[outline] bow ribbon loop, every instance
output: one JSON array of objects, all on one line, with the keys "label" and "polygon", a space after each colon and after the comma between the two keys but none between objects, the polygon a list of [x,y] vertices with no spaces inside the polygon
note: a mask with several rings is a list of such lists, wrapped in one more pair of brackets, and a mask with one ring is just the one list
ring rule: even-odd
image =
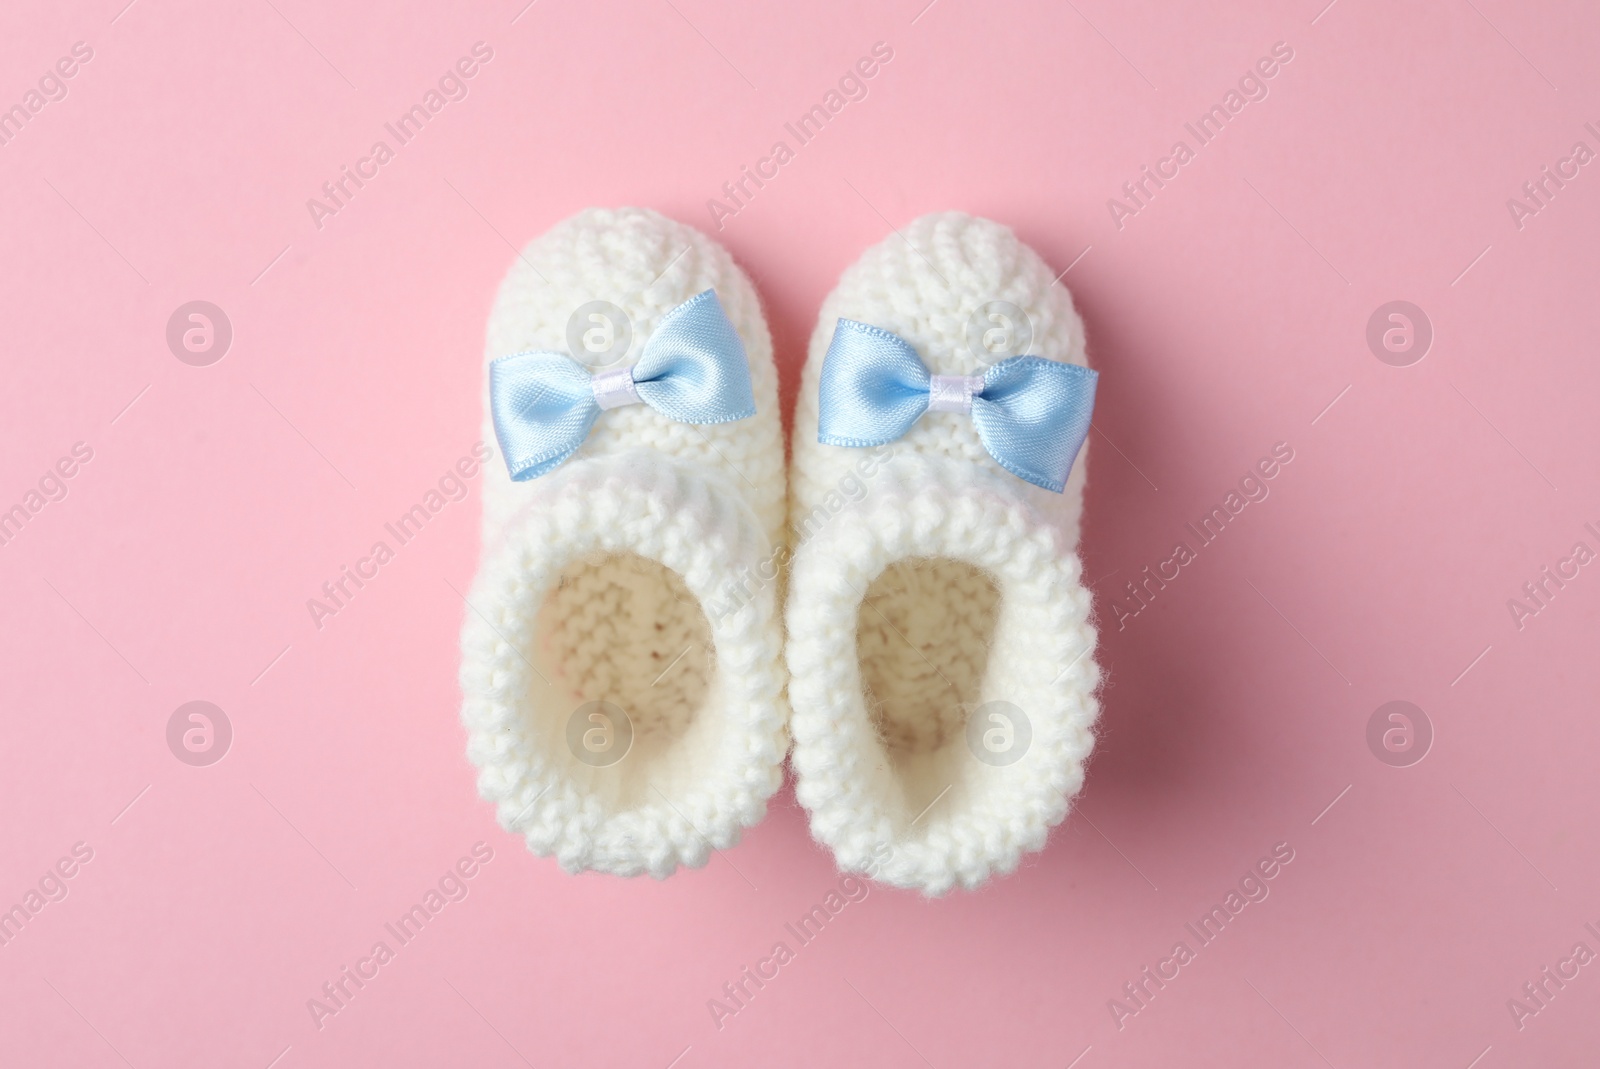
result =
[{"label": "bow ribbon loop", "polygon": [[982,376],[933,376],[912,345],[890,331],[848,319],[840,318],[821,370],[819,390],[819,443],[855,447],[879,446],[904,436],[927,411],[969,412],[985,450],[1004,468],[1027,482],[1060,493],[1090,427],[1098,374],[1088,368],[1032,356],[1013,357],[992,365]]},{"label": "bow ribbon loop", "polygon": [[705,425],[745,419],[756,413],[745,348],[713,290],[707,290],[666,313],[644,346],[638,364],[594,374],[567,354],[553,351],[526,351],[497,359],[490,364],[490,407],[496,435],[513,481],[524,481],[541,476],[569,459],[584,442],[603,410],[641,402],[675,422]]}]

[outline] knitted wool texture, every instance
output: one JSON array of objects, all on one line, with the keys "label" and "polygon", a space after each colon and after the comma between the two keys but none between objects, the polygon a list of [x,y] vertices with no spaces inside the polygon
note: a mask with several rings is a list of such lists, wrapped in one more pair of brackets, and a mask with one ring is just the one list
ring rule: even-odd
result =
[{"label": "knitted wool texture", "polygon": [[[783,456],[770,337],[754,289],[723,248],[699,232],[643,209],[586,210],[529,244],[503,281],[489,323],[484,362],[527,348],[566,352],[568,317],[588,301],[607,300],[624,310],[633,328],[629,351],[609,368],[635,363],[663,314],[712,287],[747,348],[757,413],[752,419],[707,426],[677,424],[642,403],[605,411],[573,458],[543,477],[515,484],[500,463],[488,468],[484,489],[484,555],[471,592],[462,635],[463,719],[482,797],[496,804],[500,824],[567,869],[665,877],[681,865],[698,866],[763,817],[767,800],[780,784],[787,738],[780,622],[771,583],[734,604],[724,594],[747,570],[756,575],[781,538],[785,497]],[[632,747],[613,765],[590,765],[575,757],[568,721],[594,700],[613,703],[632,723]],[[484,435],[491,436],[486,373]]]},{"label": "knitted wool texture", "polygon": [[[833,850],[841,868],[935,895],[1012,871],[1024,853],[1040,849],[1082,785],[1098,708],[1091,603],[1077,554],[1087,449],[1078,457],[1063,495],[1035,487],[1002,469],[984,449],[969,414],[929,412],[878,462],[870,451],[818,444],[818,384],[822,362],[841,316],[885,328],[913,344],[933,374],[980,374],[987,365],[968,349],[967,322],[977,308],[997,299],[1021,307],[1032,324],[1031,355],[1086,365],[1083,327],[1068,293],[1041,259],[999,224],[951,212],[920,218],[863,255],[824,303],[802,378],[795,420],[791,480],[792,565],[786,611],[797,798],[810,813],[813,833]],[[1032,735],[1020,760],[1001,767],[978,760],[966,740],[968,715],[994,700],[1008,702],[1024,714]]]}]

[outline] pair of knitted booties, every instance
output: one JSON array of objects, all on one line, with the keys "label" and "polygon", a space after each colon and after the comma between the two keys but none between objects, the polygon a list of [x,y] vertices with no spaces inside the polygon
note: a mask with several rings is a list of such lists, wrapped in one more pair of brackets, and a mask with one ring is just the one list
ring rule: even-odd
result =
[{"label": "pair of knitted booties", "polygon": [[482,564],[467,602],[461,674],[469,756],[502,826],[567,870],[662,876],[702,864],[762,818],[790,754],[798,799],[842,870],[929,894],[976,887],[1041,847],[1081,786],[1098,708],[1091,603],[1077,554],[1092,389],[1080,316],[1044,262],[1002,225],[956,213],[925,216],[866,252],[823,304],[802,377],[786,471],[771,340],[754,286],[724,248],[700,232],[643,209],[585,210],[531,243],[504,279],[487,328],[485,434],[496,436],[504,463],[485,466]]}]

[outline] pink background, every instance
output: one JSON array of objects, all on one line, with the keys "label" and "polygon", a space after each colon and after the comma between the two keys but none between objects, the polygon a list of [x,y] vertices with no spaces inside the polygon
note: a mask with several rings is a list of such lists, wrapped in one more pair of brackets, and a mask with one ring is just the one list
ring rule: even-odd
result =
[{"label": "pink background", "polygon": [[[0,36],[0,106],[11,106],[80,39],[94,57],[0,152],[6,388],[0,395],[0,509],[16,504],[80,440],[94,456],[0,553],[2,906],[19,900],[80,840],[94,856],[0,953],[0,1064],[23,1066],[860,1065],[1493,1067],[1590,1065],[1600,1044],[1600,963],[1591,963],[1519,1028],[1506,1002],[1600,927],[1596,768],[1600,567],[1587,567],[1519,630],[1506,603],[1600,525],[1595,340],[1600,175],[1589,165],[1519,230],[1505,202],[1600,124],[1600,18],[1584,6],[1483,1],[1194,4],[829,2],[763,10],[711,0],[485,2],[336,11],[306,0],[9,4]],[[583,206],[640,203],[708,228],[707,202],[880,40],[895,57],[719,234],[759,284],[777,342],[788,407],[818,303],[859,251],[922,212],[955,207],[1004,221],[1068,276],[1102,374],[1084,552],[1105,629],[1103,732],[1080,808],[1014,877],[936,902],[880,889],[844,912],[720,1031],[706,1007],[837,879],[786,788],[739,847],[665,883],[567,876],[502,833],[476,795],[457,716],[457,633],[478,551],[476,496],[447,508],[320,632],[305,605],[475,442],[483,321],[515,246]],[[1118,632],[1110,601],[1281,440],[1295,460],[1147,609]],[[1295,56],[1214,143],[1118,230],[1106,204],[1280,40]],[[306,1005],[480,839],[495,855],[450,907],[319,1030]],[[305,205],[481,39],[495,54],[453,103],[319,231]],[[1278,842],[1295,857],[1228,929],[1120,1029],[1109,1003]],[[1437,735],[1422,763],[1392,768],[1368,750],[1368,717],[1396,698],[1417,703]],[[223,307],[236,336],[220,363],[189,367],[167,350],[168,316],[197,298]],[[1419,364],[1392,368],[1367,349],[1367,317],[1396,298],[1421,306],[1436,337]],[[220,705],[235,734],[223,761],[191,768],[167,749],[168,716],[197,698]]]}]

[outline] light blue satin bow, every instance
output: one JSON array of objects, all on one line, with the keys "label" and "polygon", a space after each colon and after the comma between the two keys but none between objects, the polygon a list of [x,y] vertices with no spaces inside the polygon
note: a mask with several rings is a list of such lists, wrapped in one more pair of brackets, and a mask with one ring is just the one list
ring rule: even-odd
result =
[{"label": "light blue satin bow", "polygon": [[1012,357],[994,364],[981,376],[933,376],[912,346],[894,333],[849,319],[839,320],[820,373],[819,443],[857,448],[881,445],[902,437],[926,411],[969,412],[985,448],[1002,467],[1025,481],[1061,493],[1090,426],[1098,373],[1084,367],[1031,356]]},{"label": "light blue satin bow", "polygon": [[642,402],[676,422],[706,425],[740,420],[755,415],[755,403],[744,346],[713,290],[707,290],[664,315],[644,347],[638,364],[594,374],[567,354],[553,351],[526,351],[497,359],[490,364],[490,405],[495,432],[513,481],[524,481],[541,476],[567,460],[582,445],[602,410]]}]

